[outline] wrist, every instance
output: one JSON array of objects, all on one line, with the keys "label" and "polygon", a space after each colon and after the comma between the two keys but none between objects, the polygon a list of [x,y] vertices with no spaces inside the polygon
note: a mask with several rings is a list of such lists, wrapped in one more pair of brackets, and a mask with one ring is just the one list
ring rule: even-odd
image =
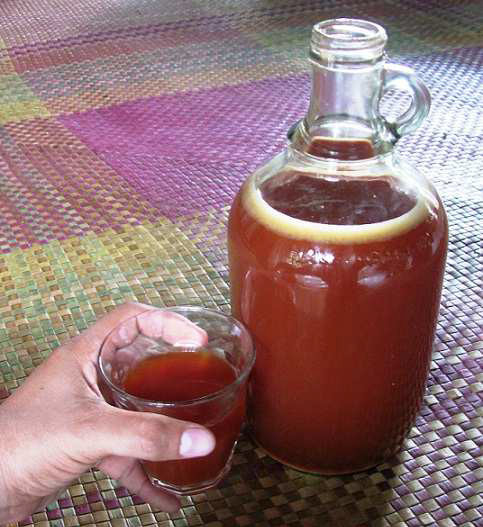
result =
[{"label": "wrist", "polygon": [[8,482],[7,469],[7,459],[9,451],[6,439],[7,431],[11,429],[11,428],[6,421],[5,416],[5,400],[0,406],[0,451],[2,454],[0,457],[0,525],[18,519],[13,517],[13,512],[11,509],[11,500],[7,482]]}]

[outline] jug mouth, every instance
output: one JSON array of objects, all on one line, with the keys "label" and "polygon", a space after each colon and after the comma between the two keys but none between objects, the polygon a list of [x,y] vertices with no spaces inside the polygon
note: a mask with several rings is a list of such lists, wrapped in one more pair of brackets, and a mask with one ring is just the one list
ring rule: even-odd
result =
[{"label": "jug mouth", "polygon": [[320,22],[313,26],[311,41],[311,57],[346,62],[355,62],[373,60],[382,56],[387,39],[387,34],[383,27],[378,24],[365,20],[346,18],[338,18]]}]

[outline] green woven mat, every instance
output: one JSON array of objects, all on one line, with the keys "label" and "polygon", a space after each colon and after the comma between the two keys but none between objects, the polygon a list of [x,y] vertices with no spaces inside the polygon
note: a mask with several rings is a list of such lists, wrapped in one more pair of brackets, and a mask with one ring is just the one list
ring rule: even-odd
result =
[{"label": "green woven mat", "polygon": [[[449,256],[439,324],[425,403],[401,453],[395,459],[368,472],[342,477],[311,477],[286,468],[271,460],[244,435],[237,448],[233,470],[216,490],[183,499],[183,509],[171,517],[151,508],[96,470],[83,475],[58,501],[19,524],[51,527],[89,525],[188,527],[272,527],[289,525],[307,527],[404,526],[473,527],[483,525],[481,438],[483,378],[481,374],[483,305],[481,295],[482,128],[481,121],[482,6],[480,0],[279,0],[78,0],[3,0],[0,4],[0,399],[7,397],[50,352],[122,301],[135,300],[160,306],[197,304],[229,311],[225,233],[228,205],[244,178],[265,159],[282,149],[288,127],[305,113],[308,98],[307,47],[312,23],[339,15],[374,19],[388,28],[390,57],[417,69],[432,92],[433,108],[423,128],[401,142],[400,151],[432,177],[442,196],[450,221]],[[405,100],[394,98],[393,111],[400,114]]]}]

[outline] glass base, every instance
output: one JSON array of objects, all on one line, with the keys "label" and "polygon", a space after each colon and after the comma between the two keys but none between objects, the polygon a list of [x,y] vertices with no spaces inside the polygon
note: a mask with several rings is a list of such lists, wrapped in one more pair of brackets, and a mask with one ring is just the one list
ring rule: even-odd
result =
[{"label": "glass base", "polygon": [[384,462],[383,460],[365,465],[360,468],[358,467],[354,469],[341,470],[337,471],[322,469],[314,469],[298,466],[284,460],[278,457],[266,449],[257,442],[257,445],[271,458],[289,468],[305,474],[317,476],[339,476],[357,473],[366,471]]},{"label": "glass base", "polygon": [[392,457],[400,451],[402,445],[400,444],[391,451],[386,453],[379,459],[370,463],[344,470],[317,469],[298,466],[279,457],[263,446],[256,438],[253,432],[253,430],[249,429],[249,435],[259,448],[270,457],[276,461],[287,467],[302,473],[318,476],[339,476],[364,472],[381,464]]},{"label": "glass base", "polygon": [[227,474],[230,470],[232,465],[232,460],[233,454],[230,458],[221,471],[216,477],[210,480],[184,485],[178,485],[160,480],[154,476],[147,474],[151,482],[155,487],[163,489],[171,493],[181,496],[198,494],[208,490],[218,485],[218,484]]}]

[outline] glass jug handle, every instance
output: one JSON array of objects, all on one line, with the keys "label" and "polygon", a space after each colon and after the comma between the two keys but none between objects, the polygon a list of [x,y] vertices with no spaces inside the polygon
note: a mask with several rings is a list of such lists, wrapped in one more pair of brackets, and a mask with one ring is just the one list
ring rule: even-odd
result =
[{"label": "glass jug handle", "polygon": [[395,142],[403,136],[416,130],[421,124],[428,114],[431,106],[431,97],[429,91],[426,86],[418,77],[411,68],[405,66],[393,64],[386,64],[384,67],[384,75],[383,94],[390,90],[401,90],[407,92],[411,95],[411,102],[409,108],[400,116],[394,121],[386,121],[386,124],[392,132]]}]

